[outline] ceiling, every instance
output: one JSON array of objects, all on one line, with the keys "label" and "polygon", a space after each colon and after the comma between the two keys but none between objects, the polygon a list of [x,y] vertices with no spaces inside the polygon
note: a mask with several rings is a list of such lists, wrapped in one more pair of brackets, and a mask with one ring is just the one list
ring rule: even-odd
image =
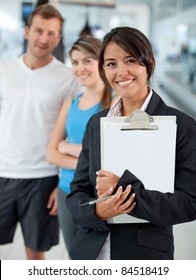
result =
[{"label": "ceiling", "polygon": [[116,4],[148,4],[153,2],[153,0],[97,0],[99,1],[93,0],[86,1],[80,0],[71,0],[73,1],[65,0],[56,0],[57,2],[71,4],[84,5],[91,6],[89,5],[95,6],[93,5],[101,6],[102,4],[109,7]]}]

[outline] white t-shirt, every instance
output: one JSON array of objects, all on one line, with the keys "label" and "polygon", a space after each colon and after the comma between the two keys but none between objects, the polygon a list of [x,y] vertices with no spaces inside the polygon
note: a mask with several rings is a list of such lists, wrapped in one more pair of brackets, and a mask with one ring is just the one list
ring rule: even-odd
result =
[{"label": "white t-shirt", "polygon": [[68,96],[80,94],[80,87],[76,81],[69,68],[55,58],[47,65],[41,68],[34,70],[27,67],[23,61],[23,57],[12,61],[6,61],[0,64],[0,177],[13,178],[37,178],[50,176],[58,174],[58,167],[47,162],[46,157],[46,153],[49,140],[61,107],[64,101]]}]

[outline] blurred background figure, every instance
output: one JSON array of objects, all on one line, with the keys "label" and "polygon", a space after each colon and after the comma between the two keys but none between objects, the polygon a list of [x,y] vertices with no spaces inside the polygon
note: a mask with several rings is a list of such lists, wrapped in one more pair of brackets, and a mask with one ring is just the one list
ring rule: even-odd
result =
[{"label": "blurred background figure", "polygon": [[90,36],[85,36],[78,39],[73,45],[70,51],[70,55],[73,73],[84,88],[80,95],[76,98],[69,98],[64,104],[62,108],[51,138],[48,149],[47,158],[49,162],[58,165],[60,169],[58,188],[58,208],[59,218],[67,250],[69,250],[71,244],[75,236],[77,229],[69,212],[65,204],[65,199],[70,190],[70,183],[73,178],[78,159],[81,149],[81,145],[85,128],[90,117],[97,112],[105,108],[109,107],[112,100],[111,89],[105,87],[98,73],[98,56],[102,42],[97,38]]},{"label": "blurred background figure", "polygon": [[[63,35],[62,35],[59,43],[57,47],[54,49],[52,53],[56,58],[62,62],[65,62],[65,48],[63,40]],[[53,1],[47,0],[38,0],[34,7],[35,9],[40,6],[46,4],[51,4],[55,6]],[[24,40],[24,44],[23,53],[27,52],[26,51],[27,46],[27,42],[25,38]],[[26,17],[22,20],[24,21],[24,25],[28,24],[27,23],[27,21],[28,17]],[[65,19],[64,22],[65,24]]]},{"label": "blurred background figure", "polygon": [[77,95],[79,91],[79,87],[77,82],[69,69],[61,62],[52,56],[52,52],[59,43],[61,36],[63,24],[63,19],[57,9],[50,5],[46,4],[36,8],[28,18],[27,26],[25,26],[25,37],[27,41],[27,50],[25,54],[17,59],[0,62],[0,98],[1,102],[0,115],[0,201],[0,244],[12,244],[17,224],[20,223],[25,246],[25,250],[27,259],[36,260],[40,260],[45,259],[45,251],[49,250],[59,242],[59,224],[57,214],[57,194],[58,168],[54,165],[49,164],[46,159],[46,153],[48,142],[62,104],[66,98]]}]

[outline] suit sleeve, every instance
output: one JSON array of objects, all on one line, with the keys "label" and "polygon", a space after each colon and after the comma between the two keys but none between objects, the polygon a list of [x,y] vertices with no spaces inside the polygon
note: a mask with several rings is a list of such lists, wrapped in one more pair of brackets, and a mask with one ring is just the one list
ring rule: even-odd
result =
[{"label": "suit sleeve", "polygon": [[118,186],[122,185],[124,189],[128,184],[132,184],[133,191],[136,195],[136,206],[131,214],[134,216],[145,219],[158,226],[167,226],[192,221],[196,219],[196,122],[190,118],[182,118],[178,121],[176,149],[175,183],[174,189],[174,193],[164,193],[157,191],[147,190],[141,181],[133,174],[128,170],[126,170],[118,182]]}]

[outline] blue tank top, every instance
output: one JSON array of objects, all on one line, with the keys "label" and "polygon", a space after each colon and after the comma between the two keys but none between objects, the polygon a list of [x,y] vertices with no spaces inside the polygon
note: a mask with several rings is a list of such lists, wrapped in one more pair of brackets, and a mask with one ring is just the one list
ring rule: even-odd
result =
[{"label": "blue tank top", "polygon": [[[83,136],[85,131],[86,125],[90,117],[94,114],[98,112],[103,109],[102,108],[101,103],[99,103],[90,108],[86,110],[82,110],[78,107],[79,99],[81,98],[82,94],[81,94],[73,100],[69,109],[68,112],[66,124],[66,134],[68,139],[68,143],[79,144],[83,143],[82,142]],[[59,173],[59,182],[58,184],[60,188],[64,191],[68,193],[70,192],[70,184],[74,176],[74,174],[75,170],[66,169],[64,168],[60,168]]]}]

